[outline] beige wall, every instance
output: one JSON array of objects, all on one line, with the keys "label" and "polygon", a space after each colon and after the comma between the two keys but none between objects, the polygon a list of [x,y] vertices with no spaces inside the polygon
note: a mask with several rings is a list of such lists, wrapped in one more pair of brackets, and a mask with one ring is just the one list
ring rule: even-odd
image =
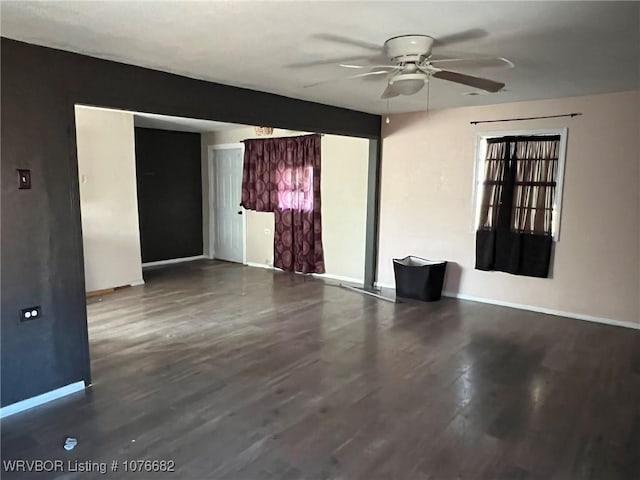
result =
[{"label": "beige wall", "polygon": [[[445,290],[452,293],[627,322],[640,322],[640,128],[640,92],[623,93],[455,109],[392,116],[389,124],[384,126],[383,137],[379,265],[378,279],[383,284],[393,284],[392,258],[410,254],[455,262],[448,274]],[[474,270],[474,245],[472,194],[475,142],[477,132],[569,127],[560,240],[555,246],[552,279],[541,279]],[[580,117],[489,124],[471,125],[469,121],[562,114],[581,111]]]},{"label": "beige wall", "polygon": [[[322,139],[322,177],[321,182],[323,241],[327,274],[362,282],[364,274],[365,231],[368,151],[368,140],[334,135],[324,135]],[[249,211],[247,215],[247,261],[251,263],[273,264],[273,237],[274,221],[272,213],[256,212]],[[203,134],[203,164],[205,164],[203,178],[207,178],[206,155],[207,145],[237,143],[245,139],[256,137],[252,126],[238,129]],[[273,136],[283,136],[298,135],[303,132],[275,129]],[[208,222],[208,213],[209,209],[207,204],[204,211]],[[204,187],[208,193],[208,183]]]},{"label": "beige wall", "polygon": [[82,107],[75,107],[76,129],[84,255],[86,291],[92,291],[142,282],[142,275],[136,187],[134,128],[132,113]]}]

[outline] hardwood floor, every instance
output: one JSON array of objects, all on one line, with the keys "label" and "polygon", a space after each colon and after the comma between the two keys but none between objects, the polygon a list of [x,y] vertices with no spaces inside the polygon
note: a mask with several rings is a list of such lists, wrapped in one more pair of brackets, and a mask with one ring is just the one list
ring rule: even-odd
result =
[{"label": "hardwood floor", "polygon": [[[3,467],[2,478],[133,478],[242,479],[640,479],[640,331],[632,330],[446,298],[439,302],[394,304],[325,284],[320,280],[219,262],[203,261],[146,272],[147,284],[89,300],[88,307],[94,385],[86,391],[2,420],[2,459],[61,459],[100,462],[145,459],[175,461],[175,474],[125,473],[121,463],[117,472],[9,473]],[[62,448],[65,436],[78,437],[78,446],[69,453]]]}]

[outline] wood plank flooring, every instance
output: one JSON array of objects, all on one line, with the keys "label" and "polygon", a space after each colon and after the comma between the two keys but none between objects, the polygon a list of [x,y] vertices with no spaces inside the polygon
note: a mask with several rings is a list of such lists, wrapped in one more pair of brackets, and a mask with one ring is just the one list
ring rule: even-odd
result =
[{"label": "wood plank flooring", "polygon": [[[175,473],[124,473],[121,463],[117,472],[10,473],[3,469],[1,478],[72,479],[102,478],[271,479],[640,479],[640,331],[445,298],[439,302],[394,304],[332,286],[316,279],[213,261],[200,261],[146,272],[146,284],[88,300],[90,339],[94,385],[86,391],[2,420],[2,459],[61,459],[100,462],[146,459],[175,461]],[[78,437],[78,446],[69,453],[62,448],[65,436]]]}]

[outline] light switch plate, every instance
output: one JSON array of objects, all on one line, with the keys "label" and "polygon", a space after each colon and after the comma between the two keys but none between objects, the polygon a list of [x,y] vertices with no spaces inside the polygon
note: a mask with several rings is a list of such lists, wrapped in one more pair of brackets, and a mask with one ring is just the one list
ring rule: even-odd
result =
[{"label": "light switch plate", "polygon": [[28,169],[17,169],[19,177],[19,189],[31,189],[31,171]]}]

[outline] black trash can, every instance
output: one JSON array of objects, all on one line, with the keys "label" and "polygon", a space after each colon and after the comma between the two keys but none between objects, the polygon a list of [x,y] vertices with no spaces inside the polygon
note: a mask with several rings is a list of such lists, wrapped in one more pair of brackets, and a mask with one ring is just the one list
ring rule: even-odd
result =
[{"label": "black trash can", "polygon": [[401,297],[421,300],[429,302],[439,300],[441,297],[447,261],[433,261],[413,256],[408,256],[401,259],[393,259],[396,289],[396,296]]}]

